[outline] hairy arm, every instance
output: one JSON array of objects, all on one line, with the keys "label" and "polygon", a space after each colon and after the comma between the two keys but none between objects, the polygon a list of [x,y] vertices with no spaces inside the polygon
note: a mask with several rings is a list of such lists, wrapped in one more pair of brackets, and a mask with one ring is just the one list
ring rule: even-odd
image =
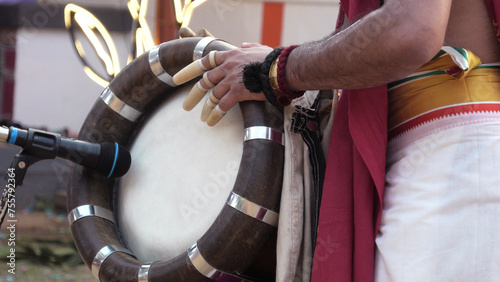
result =
[{"label": "hairy arm", "polygon": [[292,89],[297,90],[320,89],[354,89],[365,88],[383,85],[406,76],[432,58],[439,50],[443,43],[451,7],[451,0],[389,0],[379,9],[369,14],[345,30],[322,40],[303,45],[294,50],[290,55],[287,62],[286,73],[287,82]]},{"label": "hairy arm", "polygon": [[[444,41],[452,0],[386,0],[383,6],[367,15],[347,29],[318,41],[302,45],[292,51],[289,56],[286,67],[286,80],[291,90],[359,89],[383,85],[406,76],[431,59],[440,49]],[[208,71],[208,77],[211,83],[216,85],[213,89],[214,96],[220,99],[219,108],[226,112],[239,101],[252,100],[266,100],[263,94],[250,93],[242,83],[242,66],[250,62],[263,61],[272,49],[266,46],[255,44],[245,44],[239,49],[217,53],[215,58],[218,66]],[[201,60],[206,67],[210,66],[208,55]],[[201,80],[202,87],[209,87]]]}]

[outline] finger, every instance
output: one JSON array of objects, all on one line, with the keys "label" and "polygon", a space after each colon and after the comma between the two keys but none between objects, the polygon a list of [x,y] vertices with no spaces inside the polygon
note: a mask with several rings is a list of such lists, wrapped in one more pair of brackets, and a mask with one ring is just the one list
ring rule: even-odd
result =
[{"label": "finger", "polygon": [[[185,83],[199,76],[209,69],[214,68],[218,65],[217,64],[215,55],[217,51],[211,51],[207,57],[207,59],[203,58],[195,61],[190,64],[182,69],[173,76],[173,82],[178,85]],[[208,63],[206,62],[208,58]]]},{"label": "finger", "polygon": [[210,80],[208,76],[209,76],[209,72],[205,72],[203,75],[203,76],[201,81],[203,86],[208,89],[215,87],[215,84]]},{"label": "finger", "polygon": [[196,37],[196,35],[194,31],[188,27],[183,27],[179,29],[179,37],[181,38],[192,37]]},{"label": "finger", "polygon": [[201,59],[193,62],[182,69],[177,73],[173,76],[173,81],[176,85],[180,85],[185,83],[199,76],[209,69],[205,67],[202,63]]},{"label": "finger", "polygon": [[201,58],[203,65],[204,65],[213,69],[214,68],[218,66],[222,65],[226,57],[228,56],[227,51],[212,51],[207,55]]},{"label": "finger", "polygon": [[184,101],[183,105],[183,109],[187,111],[191,111],[199,102],[209,90],[203,87],[200,82],[198,82],[193,87]]},{"label": "finger", "polygon": [[201,114],[201,120],[202,122],[206,122],[208,119],[211,113],[219,103],[220,99],[216,97],[214,93],[213,94],[213,89],[210,89],[208,93],[208,97],[209,96],[206,100]]},{"label": "finger", "polygon": [[184,101],[183,106],[184,110],[189,111],[193,109],[201,100],[209,90],[215,86],[208,78],[208,72],[205,72],[202,80],[198,81],[188,94],[185,100]]},{"label": "finger", "polygon": [[[238,100],[238,96],[234,95],[228,95],[230,91],[221,89],[221,90],[217,89],[218,93],[226,93],[223,95],[217,94],[212,92],[214,101],[217,101],[214,106],[210,113],[206,119],[207,125],[212,126],[216,125],[224,116],[226,112],[230,110],[233,106],[237,104]],[[217,96],[221,97],[220,100]]]},{"label": "finger", "polygon": [[[263,93],[257,94],[244,91],[244,87],[240,88],[235,88],[230,90],[222,89],[224,83],[222,83],[212,90],[212,94],[216,89],[215,97],[221,97],[218,103],[210,113],[209,117],[207,119],[207,125],[212,126],[216,125],[224,116],[227,111],[228,111],[240,101],[253,100],[265,101],[266,99]],[[217,94],[219,93],[226,93],[223,95]],[[220,90],[216,88],[222,88]]]},{"label": "finger", "polygon": [[226,113],[226,111],[221,110],[218,104],[216,106],[212,111],[209,116],[207,120],[207,125],[212,127],[218,123],[224,116]]},{"label": "finger", "polygon": [[212,69],[218,66],[218,65],[216,61],[216,57],[215,59],[216,53],[218,51],[211,51],[208,56],[209,60],[209,64]]}]

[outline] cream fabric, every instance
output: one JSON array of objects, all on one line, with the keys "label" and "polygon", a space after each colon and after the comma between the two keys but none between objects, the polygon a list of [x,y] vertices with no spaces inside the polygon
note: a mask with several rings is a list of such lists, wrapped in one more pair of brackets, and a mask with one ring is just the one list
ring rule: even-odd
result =
[{"label": "cream fabric", "polygon": [[[307,108],[312,106],[319,93],[318,91],[308,91],[301,98],[295,99],[291,105],[285,108],[285,119],[284,123],[285,133],[285,157],[283,186],[280,210],[277,245],[277,258],[276,281],[310,281],[313,252],[312,254],[311,219],[315,210],[315,197],[313,189],[313,182],[309,160],[309,150],[300,133],[294,133],[290,131],[291,119],[297,105]],[[323,141],[328,147],[331,125],[333,118],[330,111],[326,111],[325,115],[322,120],[326,121],[319,128],[329,129],[323,133]]]}]

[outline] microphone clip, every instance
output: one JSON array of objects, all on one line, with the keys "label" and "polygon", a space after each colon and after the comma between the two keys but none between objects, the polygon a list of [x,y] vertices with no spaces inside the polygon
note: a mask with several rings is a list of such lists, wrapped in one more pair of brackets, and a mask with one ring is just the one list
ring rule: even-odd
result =
[{"label": "microphone clip", "polygon": [[0,228],[8,213],[8,209],[9,203],[11,198],[14,198],[15,191],[17,187],[22,185],[24,178],[29,167],[41,159],[27,154],[26,154],[23,149],[20,153],[15,155],[6,175],[5,179],[7,183],[0,197]]},{"label": "microphone clip", "polygon": [[0,197],[0,228],[5,218],[9,213],[9,203],[11,198],[15,200],[15,191],[18,186],[22,186],[27,171],[30,166],[39,161],[45,159],[52,159],[56,157],[56,145],[60,142],[61,138],[60,135],[33,129],[29,129],[27,136],[17,136],[17,130],[16,132],[16,136],[11,136],[7,128],[0,127],[0,141],[8,142],[9,140],[13,140],[8,143],[19,145],[23,145],[21,152],[15,155],[5,177],[7,183]]},{"label": "microphone clip", "polygon": [[[15,182],[16,186],[22,186],[25,175],[29,167],[42,159],[31,155],[26,153],[25,153],[23,149],[20,153],[15,155],[8,170],[14,172],[14,176],[13,178]],[[5,181],[11,179],[8,173],[5,177]]]}]

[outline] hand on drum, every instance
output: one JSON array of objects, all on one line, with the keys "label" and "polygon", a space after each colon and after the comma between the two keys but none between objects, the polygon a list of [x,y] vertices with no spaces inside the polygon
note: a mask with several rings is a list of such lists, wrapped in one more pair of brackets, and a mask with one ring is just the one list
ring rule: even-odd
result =
[{"label": "hand on drum", "polygon": [[205,101],[202,113],[201,120],[205,122],[210,126],[214,126],[219,121],[220,121],[227,111],[240,101],[253,100],[263,101],[266,99],[263,93],[251,93],[244,87],[242,74],[243,66],[251,62],[262,62],[265,58],[273,49],[267,46],[256,43],[244,43],[241,48],[228,51],[213,51],[208,55],[192,63],[177,73],[173,78],[176,84],[182,84],[195,78],[203,74],[203,78],[199,81],[195,85],[188,95],[183,105],[184,109],[188,111],[195,107],[207,92],[209,97]]}]

